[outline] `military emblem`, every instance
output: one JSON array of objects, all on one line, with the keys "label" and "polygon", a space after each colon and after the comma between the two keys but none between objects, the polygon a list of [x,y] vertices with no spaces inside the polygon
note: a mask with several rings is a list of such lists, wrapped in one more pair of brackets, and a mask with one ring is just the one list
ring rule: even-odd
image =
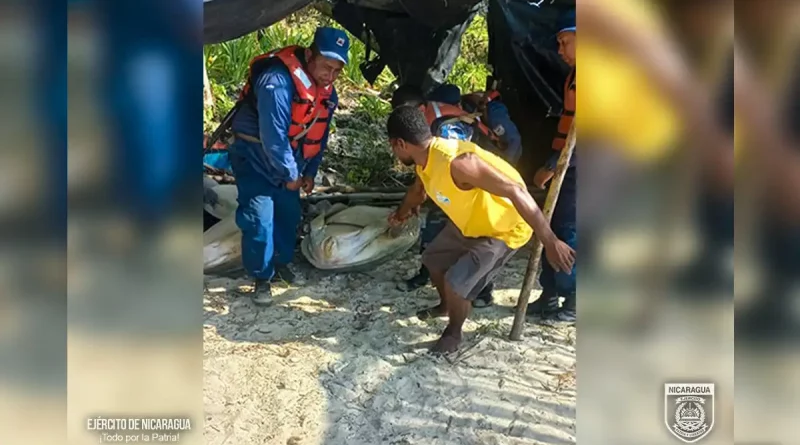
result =
[{"label": "military emblem", "polygon": [[714,384],[685,384],[667,383],[665,387],[665,422],[670,432],[676,437],[686,443],[696,443],[708,435],[714,426]]}]

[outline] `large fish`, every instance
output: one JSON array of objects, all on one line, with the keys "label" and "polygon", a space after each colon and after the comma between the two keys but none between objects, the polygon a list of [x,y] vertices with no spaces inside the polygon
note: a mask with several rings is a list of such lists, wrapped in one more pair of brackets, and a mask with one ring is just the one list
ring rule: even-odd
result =
[{"label": "large fish", "polygon": [[204,248],[203,252],[204,260],[204,273],[218,273],[220,274],[237,270],[242,269],[241,256],[241,232],[235,221],[235,214],[230,214],[204,232],[203,236],[204,240]]},{"label": "large fish", "polygon": [[226,273],[241,269],[241,233],[235,222],[235,211],[237,207],[237,190],[235,185],[220,184],[204,174],[203,182],[204,192],[204,210],[220,220],[204,232],[204,273]]},{"label": "large fish", "polygon": [[[391,228],[388,224],[388,216],[393,209],[361,205],[349,207],[343,204],[335,204],[331,206],[319,206],[321,213],[311,221],[308,235],[301,242],[301,251],[311,264],[318,269],[337,271],[356,270],[375,266],[410,248],[416,241],[419,235],[420,221],[416,215],[399,227]],[[204,232],[204,273],[221,274],[241,270],[241,233],[235,222],[235,213],[229,211],[221,212],[222,220]]]},{"label": "large fish", "polygon": [[203,188],[204,186],[204,208],[206,212],[221,220],[234,213],[238,205],[237,200],[238,192],[235,184],[220,184],[207,176],[204,175]]},{"label": "large fish", "polygon": [[399,227],[391,228],[388,223],[388,216],[394,209],[361,205],[346,208],[341,204],[337,204],[311,221],[309,235],[301,242],[301,251],[311,264],[319,269],[336,270],[358,269],[368,266],[375,266],[408,249],[415,243],[419,235],[420,223],[418,216],[412,217]]}]

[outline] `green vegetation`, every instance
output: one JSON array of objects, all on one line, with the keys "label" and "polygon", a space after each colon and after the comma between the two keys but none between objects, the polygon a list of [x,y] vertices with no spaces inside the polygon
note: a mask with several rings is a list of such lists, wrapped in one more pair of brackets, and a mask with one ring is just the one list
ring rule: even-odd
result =
[{"label": "green vegetation", "polygon": [[488,35],[485,15],[478,14],[467,29],[462,38],[460,54],[449,76],[448,81],[460,87],[463,93],[482,90],[486,83],[486,79],[489,73],[487,66],[488,62]]},{"label": "green vegetation", "polygon": [[[394,164],[384,133],[384,124],[391,107],[386,100],[396,79],[387,67],[372,85],[367,84],[358,66],[365,60],[366,47],[360,40],[351,35],[350,63],[345,67],[336,83],[340,98],[340,107],[335,116],[328,153],[322,166],[340,172],[346,182],[355,185],[373,185],[386,182],[401,168]],[[219,121],[233,106],[246,77],[250,61],[258,55],[290,45],[309,45],[318,26],[342,27],[321,12],[325,4],[308,7],[265,29],[231,41],[205,46],[206,66],[215,105],[204,112],[204,129],[208,132],[213,131]],[[462,40],[461,53],[448,80],[457,85],[465,92],[482,89],[488,74],[487,66],[488,38],[485,17],[478,14],[467,30]]]}]

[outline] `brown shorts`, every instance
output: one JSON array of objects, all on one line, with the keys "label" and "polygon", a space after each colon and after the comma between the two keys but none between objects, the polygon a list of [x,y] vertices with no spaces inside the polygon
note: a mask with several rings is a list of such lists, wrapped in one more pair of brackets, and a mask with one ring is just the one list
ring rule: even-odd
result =
[{"label": "brown shorts", "polygon": [[495,277],[498,272],[513,256],[516,251],[510,248],[501,240],[486,237],[476,238],[465,237],[461,232],[451,221],[446,226],[426,248],[422,255],[422,262],[431,273],[444,273],[447,281],[456,294],[468,300],[474,300],[482,289]]}]

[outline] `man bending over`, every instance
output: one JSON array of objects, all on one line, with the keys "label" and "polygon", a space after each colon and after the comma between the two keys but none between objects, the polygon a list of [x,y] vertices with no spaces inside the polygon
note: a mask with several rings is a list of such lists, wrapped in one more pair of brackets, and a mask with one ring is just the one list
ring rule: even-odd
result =
[{"label": "man bending over", "polygon": [[557,271],[570,272],[575,260],[575,251],[555,236],[544,216],[529,193],[519,173],[506,161],[470,142],[433,137],[424,115],[417,107],[401,106],[392,111],[387,124],[388,137],[395,156],[406,165],[416,167],[416,181],[400,206],[389,218],[392,225],[404,222],[430,195],[451,221],[424,251],[422,261],[430,272],[432,282],[439,292],[440,304],[417,314],[422,319],[434,316],[449,316],[449,325],[431,351],[441,353],[456,351],[462,337],[462,326],[469,314],[472,300],[509,260],[517,250],[528,242],[535,230],[544,247],[547,259]]}]

